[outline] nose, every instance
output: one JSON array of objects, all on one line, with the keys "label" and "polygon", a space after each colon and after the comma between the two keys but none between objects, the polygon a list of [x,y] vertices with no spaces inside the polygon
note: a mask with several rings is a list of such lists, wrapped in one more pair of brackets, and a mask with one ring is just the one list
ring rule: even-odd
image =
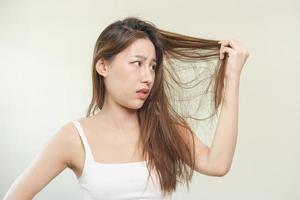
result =
[{"label": "nose", "polygon": [[142,71],[142,81],[145,82],[149,83],[149,84],[153,82],[154,77],[154,73],[155,72],[151,71],[150,67],[141,67],[144,68],[140,71]]}]

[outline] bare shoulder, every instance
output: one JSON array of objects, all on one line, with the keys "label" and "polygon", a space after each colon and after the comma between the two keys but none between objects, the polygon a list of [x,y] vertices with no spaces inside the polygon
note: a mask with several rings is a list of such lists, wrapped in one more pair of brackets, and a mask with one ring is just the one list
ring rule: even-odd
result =
[{"label": "bare shoulder", "polygon": [[76,157],[75,155],[77,155],[77,159],[79,154],[82,154],[81,148],[82,148],[81,140],[76,128],[75,125],[72,120],[67,122],[60,127],[55,137],[59,140],[60,145],[57,145],[58,148],[62,148],[60,152],[64,152],[63,151],[67,153],[67,158],[66,163],[68,168],[72,169],[76,168],[77,164]]}]

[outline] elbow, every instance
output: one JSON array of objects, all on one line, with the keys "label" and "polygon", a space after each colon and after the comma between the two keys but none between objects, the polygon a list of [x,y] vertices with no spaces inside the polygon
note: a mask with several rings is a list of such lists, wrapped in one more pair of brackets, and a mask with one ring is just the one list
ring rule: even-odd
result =
[{"label": "elbow", "polygon": [[216,170],[214,174],[216,175],[214,176],[221,177],[222,177],[226,175],[230,170],[230,166],[225,166],[221,167],[217,170]]}]

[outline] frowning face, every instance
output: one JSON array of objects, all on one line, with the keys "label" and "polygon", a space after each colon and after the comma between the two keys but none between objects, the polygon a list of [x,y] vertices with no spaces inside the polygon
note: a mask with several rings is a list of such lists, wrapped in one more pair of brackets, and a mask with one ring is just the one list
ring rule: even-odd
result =
[{"label": "frowning face", "polygon": [[[138,109],[141,107],[148,96],[152,88],[154,82],[155,76],[156,59],[155,48],[152,42],[148,39],[138,39],[132,43],[132,44],[115,56],[112,62],[108,64],[97,64],[96,66],[98,73],[104,77],[104,82],[106,90],[105,94],[107,99],[114,101],[119,104],[128,108],[134,109]],[[136,92],[142,89],[148,89],[148,93],[144,93],[147,91]]]}]

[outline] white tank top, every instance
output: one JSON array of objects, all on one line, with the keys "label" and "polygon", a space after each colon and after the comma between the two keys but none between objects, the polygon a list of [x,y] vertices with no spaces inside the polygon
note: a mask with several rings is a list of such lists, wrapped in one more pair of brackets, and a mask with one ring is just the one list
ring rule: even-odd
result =
[{"label": "white tank top", "polygon": [[77,179],[83,196],[83,200],[133,200],[131,199],[140,200],[171,200],[171,195],[164,198],[161,191],[157,173],[150,172],[153,178],[149,177],[149,181],[147,182],[148,173],[146,161],[122,163],[100,163],[95,161],[89,144],[85,134],[80,124],[77,120],[72,120],[79,134],[84,146],[85,152],[85,158],[83,170],[81,176]]}]

